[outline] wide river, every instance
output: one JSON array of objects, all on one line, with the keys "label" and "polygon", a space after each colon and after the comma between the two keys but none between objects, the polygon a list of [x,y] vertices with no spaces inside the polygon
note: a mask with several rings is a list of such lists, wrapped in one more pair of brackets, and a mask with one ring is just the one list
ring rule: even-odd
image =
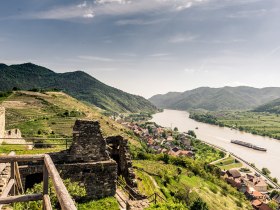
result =
[{"label": "wide river", "polygon": [[[199,122],[189,118],[189,113],[184,111],[170,110],[165,110],[161,113],[154,114],[152,120],[151,120],[164,127],[178,127],[179,131],[182,132],[190,130],[194,130],[198,138],[206,142],[219,146],[251,163],[255,163],[256,167],[260,169],[264,167],[268,168],[272,173],[272,177],[277,177],[280,181],[280,141],[278,140],[242,132],[228,128],[222,128],[217,126]],[[258,151],[248,148],[230,143],[232,139],[245,141],[262,147],[267,148],[267,152]]]}]

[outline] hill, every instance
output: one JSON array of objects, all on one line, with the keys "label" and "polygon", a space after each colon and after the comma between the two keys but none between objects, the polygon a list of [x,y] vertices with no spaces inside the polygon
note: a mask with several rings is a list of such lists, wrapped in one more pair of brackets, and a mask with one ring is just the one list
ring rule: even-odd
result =
[{"label": "hill", "polygon": [[126,128],[107,117],[103,115],[100,109],[95,106],[84,103],[62,92],[48,92],[42,93],[27,91],[15,91],[8,96],[0,98],[0,105],[6,108],[6,129],[19,128],[21,131],[24,137],[46,137],[51,138],[68,137],[72,137],[72,129],[76,119],[88,119],[99,120],[101,125],[103,134],[104,136],[115,135],[121,135],[126,137],[135,147],[140,146],[139,143],[126,133],[128,133]]},{"label": "hill", "polygon": [[242,110],[251,109],[275,99],[280,97],[280,88],[272,87],[259,89],[257,88],[242,86],[238,87],[231,87],[215,88],[203,87],[183,92],[171,92],[166,94],[160,95],[155,95],[149,99],[153,104],[160,108],[165,108],[182,110],[195,109],[203,109],[212,111],[223,110]]},{"label": "hill", "polygon": [[102,109],[117,112],[152,112],[156,110],[156,107],[143,97],[130,94],[115,88],[108,86],[82,71],[69,72],[65,73],[56,73],[53,71],[43,67],[30,63],[24,63],[26,64],[14,65],[10,65],[0,64],[0,91],[8,91],[15,87],[26,90],[37,88],[38,89],[58,89],[80,100],[91,103]]},{"label": "hill", "polygon": [[[132,134],[131,131],[109,118],[103,115],[101,110],[95,106],[84,103],[62,92],[47,92],[43,93],[28,91],[15,91],[2,97],[1,96],[0,105],[6,108],[7,129],[15,128],[19,128],[25,137],[70,137],[72,134],[72,127],[76,118],[100,120],[103,136],[116,135],[121,135],[128,139],[130,143],[129,146],[132,156],[138,160],[133,160],[133,165],[139,167],[136,169],[136,177],[139,183],[138,188],[140,192],[146,195],[150,195],[156,192],[163,196],[167,199],[166,205],[184,205],[185,193],[192,192],[190,196],[192,202],[198,198],[202,198],[207,204],[210,210],[218,208],[228,207],[231,209],[239,209],[243,207],[242,209],[251,209],[249,204],[245,197],[216,176],[212,175],[213,171],[206,171],[206,165],[197,158],[196,160],[188,159],[182,160],[170,158],[170,164],[166,164],[161,161],[164,156],[152,154],[140,140]],[[19,145],[12,146],[3,144],[0,148],[0,153],[7,153],[13,150],[18,154],[28,154],[58,151],[65,149],[65,145],[52,148],[34,148],[31,150],[26,150],[25,146]],[[208,154],[203,148],[203,155]],[[211,149],[211,153],[219,152]],[[148,160],[150,157],[159,159]],[[188,209],[187,207],[182,209]]]},{"label": "hill", "polygon": [[271,113],[280,114],[280,98],[275,100],[274,100],[268,103],[258,107],[252,111],[261,112],[266,112]]}]

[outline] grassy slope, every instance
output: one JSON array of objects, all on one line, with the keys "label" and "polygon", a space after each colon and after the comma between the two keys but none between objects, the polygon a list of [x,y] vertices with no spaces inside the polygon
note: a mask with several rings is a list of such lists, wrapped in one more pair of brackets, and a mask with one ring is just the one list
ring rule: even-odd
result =
[{"label": "grassy slope", "polygon": [[[168,200],[172,199],[170,193],[178,190],[181,186],[185,186],[189,187],[192,191],[196,192],[207,204],[209,206],[210,210],[214,210],[218,209],[223,210],[232,209],[230,210],[252,209],[249,203],[241,200],[233,195],[228,194],[224,195],[223,189],[211,182],[212,181],[202,179],[201,177],[192,175],[192,172],[190,172],[186,169],[181,168],[183,172],[179,176],[179,182],[172,178],[178,176],[178,167],[170,164],[166,164],[157,161],[137,160],[132,163],[139,168],[143,168],[147,173],[137,171],[138,179],[142,186],[140,189],[144,194],[149,195],[158,190],[150,181],[143,179],[143,175],[139,176],[141,174],[145,174],[146,177],[150,175],[147,174],[155,174],[160,175],[158,176],[153,176],[160,188],[164,193],[166,199]],[[162,174],[167,174],[171,179],[170,183],[165,187],[161,178],[158,177],[164,175]],[[238,202],[242,203],[243,207],[238,207]]]},{"label": "grassy slope", "polygon": [[[6,109],[6,129],[15,128],[19,128],[24,136],[29,137],[39,136],[42,137],[72,137],[72,128],[76,119],[84,119],[99,120],[101,125],[102,131],[104,136],[115,135],[122,135],[129,139],[132,144],[138,147],[141,145],[129,135],[127,135],[128,131],[122,126],[102,114],[100,109],[94,106],[83,103],[62,92],[51,92],[41,93],[25,91],[19,91],[12,94],[1,103]],[[64,117],[63,115],[68,109],[68,112],[75,111],[77,116],[71,117]],[[23,146],[17,146],[19,154],[26,151]],[[5,152],[9,151],[3,145],[0,151]],[[35,153],[41,152],[39,151],[31,150],[26,152]],[[51,134],[53,130],[54,134]],[[62,149],[61,147],[56,149]],[[38,133],[39,130],[40,136]]]}]

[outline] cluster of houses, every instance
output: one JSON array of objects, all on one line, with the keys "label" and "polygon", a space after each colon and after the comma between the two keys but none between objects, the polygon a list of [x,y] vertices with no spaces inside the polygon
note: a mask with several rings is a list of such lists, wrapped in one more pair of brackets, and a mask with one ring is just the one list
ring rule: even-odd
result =
[{"label": "cluster of houses", "polygon": [[[241,192],[245,194],[245,195],[250,201],[255,210],[272,210],[267,203],[271,200],[270,199],[268,195],[268,185],[265,181],[265,180],[260,177],[256,174],[255,175],[247,173],[243,174],[242,174],[236,169],[229,169],[231,170],[224,171],[223,170],[222,175],[228,183],[232,186],[236,188]],[[280,200],[280,196],[276,195],[273,199],[279,205]]]},{"label": "cluster of houses", "polygon": [[158,154],[162,153],[170,155],[176,157],[184,156],[194,158],[195,154],[194,150],[191,145],[191,139],[187,133],[182,133],[175,131],[171,129],[164,128],[159,126],[154,123],[147,123],[139,125],[139,124],[131,122],[122,122],[123,125],[133,131],[135,135],[139,136],[147,145],[147,146]]}]

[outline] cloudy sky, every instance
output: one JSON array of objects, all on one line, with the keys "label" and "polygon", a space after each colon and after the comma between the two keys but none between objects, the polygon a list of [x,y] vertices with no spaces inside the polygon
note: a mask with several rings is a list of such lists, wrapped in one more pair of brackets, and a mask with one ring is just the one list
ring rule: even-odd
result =
[{"label": "cloudy sky", "polygon": [[148,97],[158,93],[165,93],[169,91],[183,91],[201,86],[209,86],[214,87],[248,85],[257,87],[272,86],[280,86],[280,0],[89,0],[85,1],[77,0],[10,0],[0,2],[0,62],[8,64],[31,62],[47,67],[57,72],[83,70],[105,83],[128,92]]}]

